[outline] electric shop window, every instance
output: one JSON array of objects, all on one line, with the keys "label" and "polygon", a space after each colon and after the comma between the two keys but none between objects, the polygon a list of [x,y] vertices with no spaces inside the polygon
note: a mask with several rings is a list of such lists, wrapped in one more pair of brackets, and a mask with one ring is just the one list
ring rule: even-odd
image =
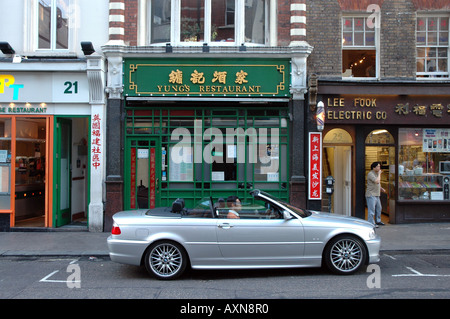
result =
[{"label": "electric shop window", "polygon": [[428,128],[421,129],[405,128],[399,130],[399,157],[398,174],[399,200],[440,200],[449,201],[450,167],[450,129]]}]

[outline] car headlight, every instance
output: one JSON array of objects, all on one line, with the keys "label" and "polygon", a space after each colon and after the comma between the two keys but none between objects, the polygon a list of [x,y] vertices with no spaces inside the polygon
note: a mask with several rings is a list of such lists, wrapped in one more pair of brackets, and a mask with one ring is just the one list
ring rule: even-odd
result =
[{"label": "car headlight", "polygon": [[375,229],[371,229],[373,230],[369,231],[369,239],[374,239],[376,238],[376,234]]}]

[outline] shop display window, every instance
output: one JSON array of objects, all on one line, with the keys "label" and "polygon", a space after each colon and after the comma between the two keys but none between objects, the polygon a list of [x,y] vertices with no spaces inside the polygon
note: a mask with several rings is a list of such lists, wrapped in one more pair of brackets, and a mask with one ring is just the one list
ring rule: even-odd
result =
[{"label": "shop display window", "polygon": [[10,209],[11,203],[11,188],[10,184],[11,174],[11,118],[0,118],[0,210],[6,210]]},{"label": "shop display window", "polygon": [[398,188],[399,190],[399,200],[446,201],[450,200],[449,193],[450,161],[450,129],[430,128],[417,129],[415,128],[401,128],[399,132]]},{"label": "shop display window", "polygon": [[[220,192],[224,190],[246,191],[253,188],[276,191],[278,196],[286,198],[288,187],[288,117],[286,108],[249,109],[230,108],[214,109],[208,108],[144,109],[128,107],[127,111],[126,132],[128,140],[138,139],[142,140],[153,139],[157,142],[155,157],[161,160],[161,172],[155,178],[160,183],[155,187],[161,190],[161,200],[168,199],[177,192],[182,192],[186,200],[190,197],[189,193],[192,192],[192,198],[205,192]],[[147,178],[140,175],[149,173],[140,172],[138,167],[130,185],[134,188],[145,184]],[[139,147],[136,156],[130,153],[130,156],[139,158],[139,151],[143,152]]]}]

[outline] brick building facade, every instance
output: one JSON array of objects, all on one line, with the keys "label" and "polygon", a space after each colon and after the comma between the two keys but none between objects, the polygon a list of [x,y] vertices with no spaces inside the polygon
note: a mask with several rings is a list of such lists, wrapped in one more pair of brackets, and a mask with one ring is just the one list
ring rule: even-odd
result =
[{"label": "brick building facade", "polygon": [[[102,48],[108,62],[108,78],[106,91],[108,95],[107,152],[110,156],[106,168],[105,231],[110,228],[112,215],[119,210],[170,204],[175,198],[183,196],[189,205],[202,197],[237,195],[245,199],[251,188],[261,188],[305,207],[304,132],[306,80],[306,60],[312,49],[306,42],[306,6],[304,0],[251,0],[198,1],[178,0],[167,1],[135,0],[110,0],[109,42]],[[281,132],[280,143],[269,146],[279,156],[279,171],[246,162],[227,165],[196,163],[179,166],[171,161],[170,152],[174,150],[168,135],[175,128],[174,119],[182,119],[186,129],[190,130],[200,117],[203,129],[214,123],[224,125],[236,120],[235,129],[239,126],[250,129],[244,119],[252,119],[254,125],[265,125]],[[230,78],[238,73],[249,77],[238,83]],[[227,148],[223,156],[237,159],[237,155]],[[145,173],[144,163],[148,160],[150,173]],[[214,74],[221,74],[222,78],[210,78]],[[152,81],[158,82],[150,89]],[[215,94],[217,89],[223,94]],[[145,125],[145,130],[138,127]]]},{"label": "brick building facade", "polygon": [[[381,161],[384,173],[383,185],[387,192],[381,195],[384,216],[390,223],[405,223],[449,220],[448,170],[437,168],[449,160],[449,148],[445,146],[445,138],[450,132],[450,116],[449,46],[448,37],[449,31],[450,3],[446,1],[413,0],[401,1],[391,0],[361,1],[336,0],[332,1],[315,0],[306,2],[308,26],[306,40],[314,49],[308,59],[308,74],[310,81],[308,131],[316,131],[316,103],[323,102],[325,109],[325,128],[323,132],[324,176],[333,175],[336,181],[334,194],[327,200],[308,202],[309,207],[329,209],[337,213],[365,218],[365,179],[372,161]],[[437,148],[428,148],[426,142],[437,143]]]}]

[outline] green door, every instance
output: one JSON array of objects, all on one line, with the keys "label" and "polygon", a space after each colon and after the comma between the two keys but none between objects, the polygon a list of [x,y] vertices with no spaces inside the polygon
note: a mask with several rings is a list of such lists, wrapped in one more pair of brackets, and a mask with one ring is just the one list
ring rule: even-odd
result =
[{"label": "green door", "polygon": [[125,209],[137,209],[154,208],[160,206],[160,192],[161,170],[161,148],[159,144],[159,140],[155,138],[129,138],[126,143],[125,174]]},{"label": "green door", "polygon": [[56,138],[55,157],[55,166],[54,175],[55,177],[54,192],[55,203],[54,201],[55,220],[54,225],[58,227],[65,225],[71,222],[71,131],[72,125],[71,120],[60,118],[56,120],[55,140]]}]

